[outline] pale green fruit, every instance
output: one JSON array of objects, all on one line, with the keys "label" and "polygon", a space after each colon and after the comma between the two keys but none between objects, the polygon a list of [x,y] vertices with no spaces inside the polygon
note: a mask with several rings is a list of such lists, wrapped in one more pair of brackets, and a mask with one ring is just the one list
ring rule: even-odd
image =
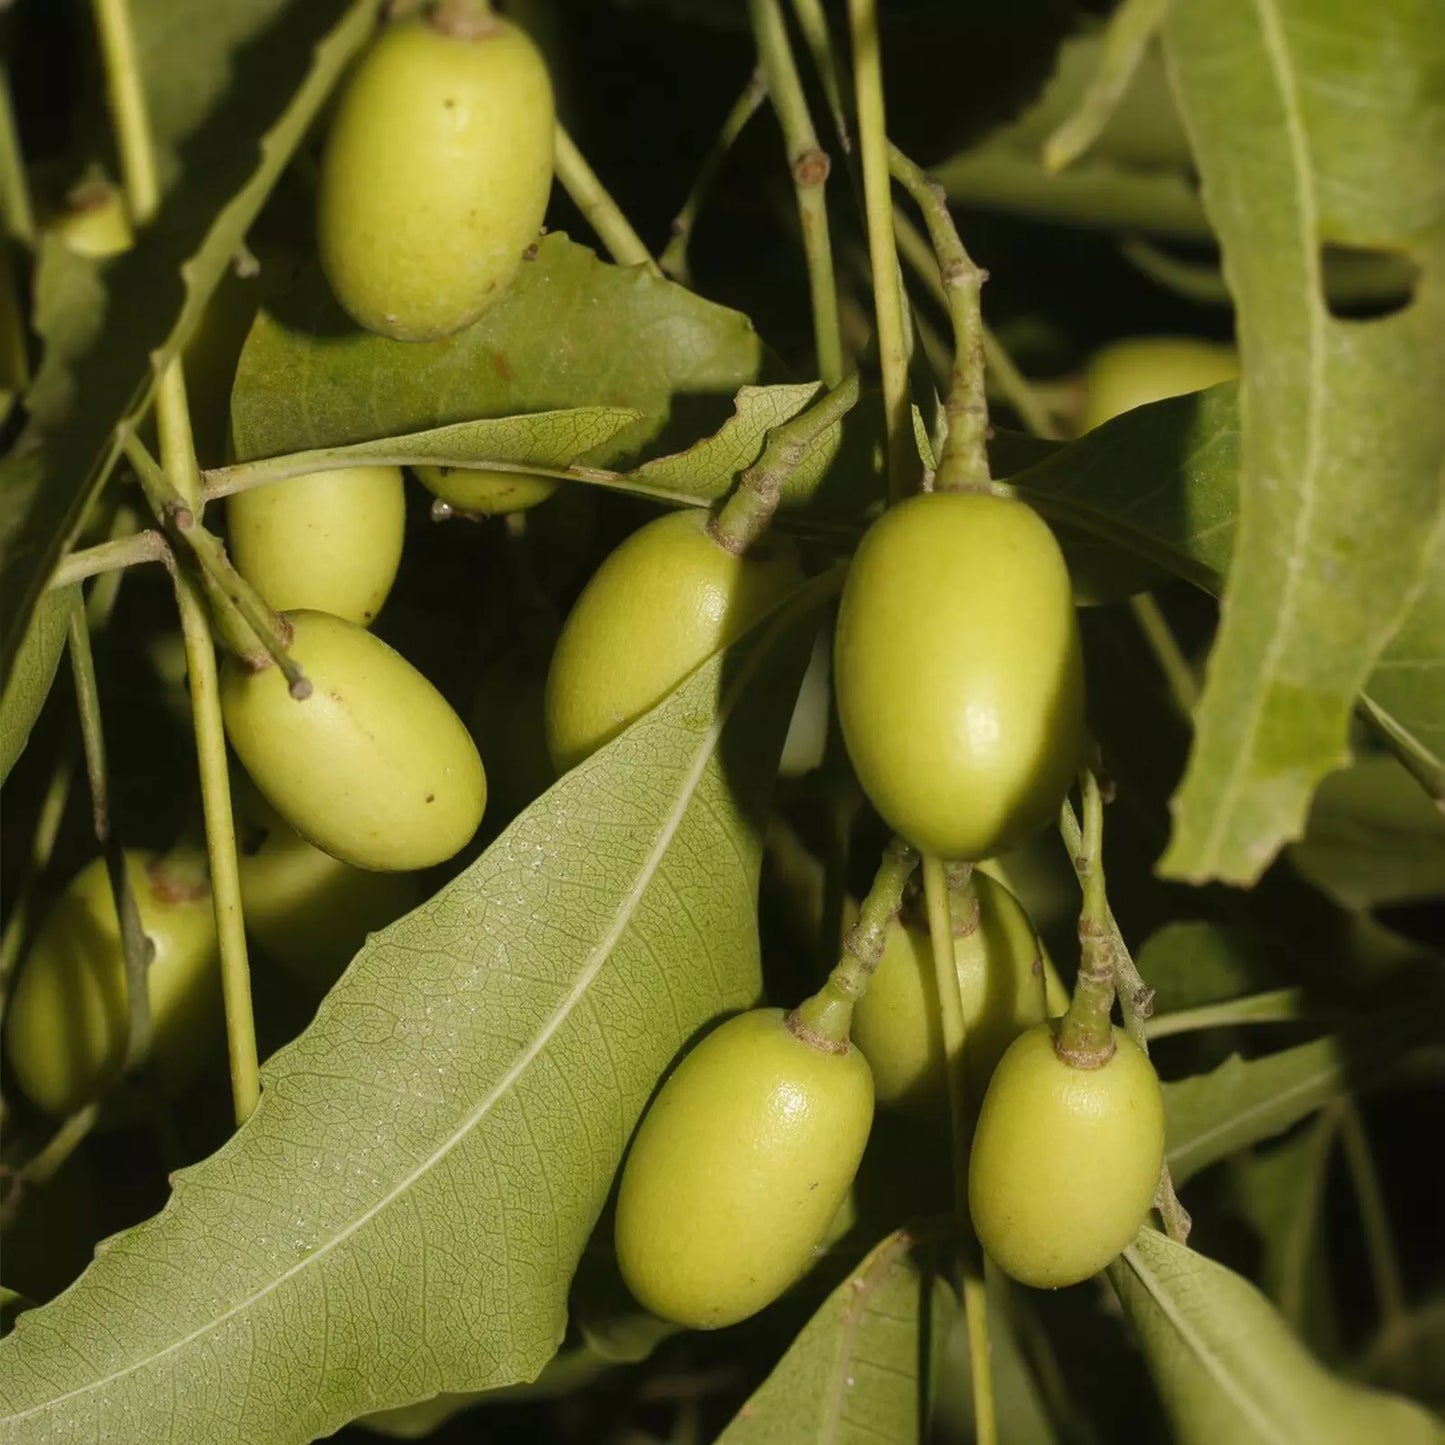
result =
[{"label": "pale green fruit", "polygon": [[1131,1242],[1151,1206],[1164,1154],[1165,1126],[1162,1090],[1149,1058],[1121,1031],[1115,1030],[1116,1053],[1101,1067],[1081,1070],[1058,1058],[1050,1024],[1031,1028],[1011,1045],[995,1071],[980,1113],[969,1160],[969,1204],[977,1237],[998,1266],[1020,1282],[1045,1289],[1074,1284],[1101,1270]]},{"label": "pale green fruit", "polygon": [[571,768],[657,704],[712,654],[739,636],[802,582],[795,550],[785,539],[769,537],[740,558],[713,541],[706,531],[707,515],[700,510],[683,510],[657,518],[631,535],[598,567],[567,618],[554,653],[546,688],[547,745],[559,773]]},{"label": "pale green fruit", "polygon": [[681,1063],[650,1105],[627,1158],[618,1199],[614,1240],[623,1277],[640,1303],[663,1318],[694,1328],[714,1328],[745,1319],[775,1299],[806,1270],[844,1204],[867,1142],[873,1111],[873,1091],[867,1063],[852,1045],[835,1052],[806,1043],[789,1029],[782,1009],[758,1009],[734,1017],[711,1032]]},{"label": "pale green fruit", "polygon": [[415,883],[408,874],[366,872],[329,855],[303,839],[259,795],[238,800],[238,813],[243,813],[239,873],[246,927],[266,954],[319,992],[332,985],[372,932],[383,928],[410,909],[417,901]]},{"label": "pale green fruit", "polygon": [[542,55],[523,31],[498,18],[473,38],[445,33],[427,18],[409,18],[388,27],[353,72],[339,101],[322,156],[318,205],[318,241],[323,268],[340,304],[364,327],[396,339],[418,341],[445,337],[477,320],[504,292],[541,227],[552,179],[554,122],[553,92]]},{"label": "pale green fruit", "polygon": [[[96,858],[71,880],[47,915],[24,962],[8,1006],[5,1036],[9,1063],[26,1095],[43,1110],[66,1115],[98,1096],[117,1077],[124,1062],[129,1026],[125,965],[118,918],[104,861]],[[156,948],[147,973],[152,1036],[148,1063],[159,1082],[171,1089],[184,1085],[219,1045],[220,996],[216,930],[211,895],[199,865],[178,867],[152,854],[128,849],[124,861],[142,926]]]},{"label": "pale green fruit", "polygon": [[129,251],[134,243],[134,234],[121,191],[105,180],[84,181],[67,196],[66,207],[52,222],[51,230],[72,253],[91,260],[104,260]]},{"label": "pale green fruit", "polygon": [[482,818],[487,785],[480,757],[464,725],[440,693],[400,655],[359,626],[319,611],[284,614],[294,631],[289,651],[313,687],[310,696],[299,701],[291,696],[285,678],[273,664],[255,672],[228,656],[221,671],[221,700],[227,734],[241,762],[264,796],[305,839],[337,858],[365,869],[408,872],[450,859],[472,836]]},{"label": "pale green fruit", "polygon": [[1240,367],[1234,348],[1190,337],[1131,337],[1103,347],[1091,358],[1084,372],[1084,404],[1079,423],[1081,431],[1087,431],[1124,412],[1149,403],[1196,391],[1236,378]]},{"label": "pale green fruit", "polygon": [[935,492],[912,497],[887,511],[865,534],[851,565],[840,604],[834,647],[834,680],[841,730],[859,781],[879,814],[897,832],[922,850],[946,859],[978,860],[1017,846],[1054,817],[1083,757],[1084,701],[1082,658],[1069,574],[1053,534],[1037,514],[1021,502],[973,493]]},{"label": "pale green fruit", "polygon": [[[978,907],[971,929],[955,937],[955,961],[965,1023],[965,1069],[976,1099],[980,1096],[1004,1051],[1023,1030],[1066,1011],[1068,993],[1044,953],[1022,905],[1007,887],[976,871],[973,880]],[[851,1036],[871,1064],[879,1103],[918,1106],[947,1104],[948,1092],[943,1033],[930,935],[924,920],[896,920],[888,929],[883,956],[854,1012]]]},{"label": "pale green fruit", "polygon": [[401,560],[405,522],[403,475],[397,466],[374,466],[311,473],[240,492],[227,499],[227,519],[230,553],[237,568],[275,610],[321,610],[366,627],[374,620],[392,587]]},{"label": "pale green fruit", "polygon": [[427,465],[413,467],[418,478],[429,491],[458,511],[471,515],[501,515],[527,510],[550,498],[559,486],[557,479],[510,471]]}]

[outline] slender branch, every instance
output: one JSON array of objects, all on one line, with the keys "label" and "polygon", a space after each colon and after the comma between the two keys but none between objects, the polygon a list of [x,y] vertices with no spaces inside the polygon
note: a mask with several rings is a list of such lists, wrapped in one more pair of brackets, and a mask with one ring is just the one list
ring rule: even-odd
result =
[{"label": "slender branch", "polygon": [[1222,1027],[1290,1022],[1308,1017],[1304,989],[1286,988],[1225,1002],[1174,1011],[1149,1019],[1145,1026],[1146,1037],[1151,1041],[1184,1033]]},{"label": "slender branch", "polygon": [[1071,1003],[1061,1023],[1054,1045],[1060,1058],[1075,1067],[1088,1069],[1104,1066],[1116,1051],[1111,1019],[1115,990],[1115,973],[1102,859],[1103,798],[1097,775],[1092,767],[1084,769],[1080,781],[1083,803],[1082,838],[1073,856],[1083,895],[1078,927],[1081,955]]},{"label": "slender branch", "polygon": [[101,847],[119,925],[127,993],[128,1028],[124,1064],[127,1073],[141,1065],[149,1051],[151,1032],[148,971],[155,947],[144,931],[123,851],[110,825],[108,770],[99,695],[88,626],[83,607],[77,597],[68,622],[68,646],[75,686],[83,750],[92,804],[93,832]]},{"label": "slender branch", "polygon": [[570,135],[559,121],[555,133],[555,160],[557,177],[570,198],[591,226],[617,264],[625,266],[642,265],[650,274],[661,277],[662,271],[637,233],[576,146]]},{"label": "slender branch", "polygon": [[854,83],[884,406],[889,496],[895,501],[907,494],[917,473],[907,386],[908,363],[898,262],[895,247],[886,122],[877,18],[877,0],[848,0],[854,63]]},{"label": "slender branch", "polygon": [[720,131],[700,167],[685,201],[671,224],[671,238],[658,259],[661,271],[683,284],[690,284],[691,276],[688,260],[688,251],[701,207],[726,157],[766,96],[767,89],[760,71],[755,69],[725,118]]},{"label": "slender branch", "polygon": [[845,152],[851,151],[852,143],[845,108],[844,93],[832,46],[828,23],[821,0],[791,0],[794,16],[805,38],[826,97],[840,144]]},{"label": "slender branch", "polygon": [[813,445],[842,420],[857,403],[861,390],[856,371],[803,411],[770,430],[758,461],[742,473],[738,485],[708,526],[709,534],[723,547],[740,556],[765,532],[778,506],[783,485],[808,454]]},{"label": "slender branch", "polygon": [[13,107],[8,65],[0,62],[0,208],[3,212],[5,229],[12,238],[27,246],[33,245],[36,238],[36,225],[17,122]]},{"label": "slender branch", "polygon": [[69,554],[60,562],[47,585],[53,589],[66,587],[100,574],[113,572],[146,562],[164,562],[170,555],[170,548],[163,534],[155,530],[146,530],[127,536],[120,537]]},{"label": "slender branch", "polygon": [[1193,670],[1156,599],[1149,593],[1137,593],[1129,599],[1130,608],[1164,676],[1174,706],[1186,720],[1192,719],[1199,697],[1199,685]]},{"label": "slender branch", "polygon": [[1341,1143],[1354,1188],[1384,1331],[1400,1326],[1407,1312],[1403,1282],[1383,1191],[1359,1110],[1351,1096],[1344,1096],[1340,1117]]},{"label": "slender branch", "polygon": [[92,0],[92,8],[104,62],[107,97],[130,218],[137,227],[145,225],[158,210],[160,195],[154,145],[141,67],[127,0]]},{"label": "slender branch", "polygon": [[782,128],[795,189],[812,305],[816,356],[821,379],[831,388],[841,380],[844,367],[839,310],[826,200],[826,184],[831,161],[819,143],[790,45],[780,0],[748,0],[751,23],[767,91]]},{"label": "slender branch", "polygon": [[66,1118],[43,1148],[20,1169],[18,1176],[22,1186],[42,1186],[50,1182],[90,1132],[99,1116],[100,1106],[94,1102],[84,1106]]},{"label": "slender branch", "polygon": [[1161,24],[1171,0],[1124,0],[1110,17],[1103,41],[1098,66],[1076,110],[1052,132],[1044,144],[1042,158],[1044,170],[1052,175],[1067,167],[1092,145],[1111,118],[1137,70],[1148,45]]},{"label": "slender branch", "polygon": [[1321,1110],[1312,1128],[1308,1148],[1308,1165],[1300,1204],[1286,1237],[1277,1298],[1279,1309],[1292,1330],[1301,1334],[1305,1317],[1306,1287],[1310,1255],[1316,1241],[1330,1154],[1341,1125],[1346,1101],[1343,1096],[1330,1101]]},{"label": "slender branch", "polygon": [[822,771],[822,780],[826,798],[826,838],[823,865],[823,888],[819,939],[825,958],[834,958],[843,941],[844,917],[848,893],[848,874],[853,829],[862,801],[846,752],[836,709],[830,696]]},{"label": "slender branch", "polygon": [[989,429],[980,294],[986,275],[972,261],[965,250],[951,216],[944,191],[894,145],[889,147],[890,170],[922,211],[937,260],[938,273],[954,336],[954,360],[945,401],[949,433],[935,473],[934,486],[939,490],[986,488],[990,480],[986,443]]}]

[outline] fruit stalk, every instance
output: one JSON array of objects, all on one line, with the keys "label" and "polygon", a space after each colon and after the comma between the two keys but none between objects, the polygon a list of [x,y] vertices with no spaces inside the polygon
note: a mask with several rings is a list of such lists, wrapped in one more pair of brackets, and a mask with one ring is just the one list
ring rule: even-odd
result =
[{"label": "fruit stalk", "polygon": [[954,358],[945,405],[948,433],[934,478],[936,490],[987,490],[991,480],[986,445],[989,426],[985,382],[985,364],[980,294],[985,275],[967,255],[950,214],[943,188],[930,180],[925,172],[894,146],[889,146],[889,162],[892,175],[901,183],[922,211],[930,236],[954,336]]},{"label": "fruit stalk", "polygon": [[740,557],[764,534],[778,506],[783,485],[806,456],[809,448],[851,411],[859,399],[860,385],[857,373],[852,373],[805,410],[770,431],[758,461],[741,474],[738,485],[708,525],[708,533],[717,544]]},{"label": "fruit stalk", "polygon": [[498,28],[498,23],[489,0],[436,0],[428,15],[429,23],[441,33],[458,39],[473,40],[485,36]]},{"label": "fruit stalk", "polygon": [[104,61],[107,99],[121,171],[129,218],[136,227],[145,225],[158,210],[160,195],[153,139],[139,58],[127,0],[92,0],[92,10]]},{"label": "fruit stalk", "polygon": [[1081,955],[1072,1000],[1055,1038],[1055,1049],[1061,1059],[1075,1068],[1090,1069],[1103,1067],[1116,1051],[1111,1016],[1115,993],[1114,932],[1109,926],[1102,856],[1103,797],[1094,768],[1084,768],[1080,781],[1083,803],[1082,839],[1073,857],[1083,894],[1078,927]]},{"label": "fruit stalk", "polygon": [[791,0],[794,18],[806,41],[826,97],[839,141],[845,152],[851,151],[852,144],[845,112],[839,74],[832,46],[828,20],[820,0]]},{"label": "fruit stalk", "polygon": [[621,209],[590,166],[563,125],[558,120],[555,131],[555,164],[557,179],[619,266],[644,266],[650,274],[661,279],[662,270]]},{"label": "fruit stalk", "polygon": [[791,1031],[824,1047],[846,1044],[854,1005],[863,995],[883,953],[888,927],[901,909],[904,888],[917,865],[918,855],[911,845],[896,836],[889,842],[855,923],[845,936],[842,953],[821,989],[794,1009],[787,1022]]},{"label": "fruit stalk", "polygon": [[750,22],[767,91],[782,128],[796,194],[800,227],[809,280],[818,371],[825,385],[833,388],[843,378],[844,364],[839,311],[826,200],[826,183],[830,168],[829,156],[822,148],[811,117],[789,40],[780,0],[749,0]]},{"label": "fruit stalk", "polygon": [[139,563],[170,560],[171,554],[164,534],[154,528],[127,535],[69,553],[56,568],[47,584],[48,588],[62,588],[102,574],[115,572]]}]

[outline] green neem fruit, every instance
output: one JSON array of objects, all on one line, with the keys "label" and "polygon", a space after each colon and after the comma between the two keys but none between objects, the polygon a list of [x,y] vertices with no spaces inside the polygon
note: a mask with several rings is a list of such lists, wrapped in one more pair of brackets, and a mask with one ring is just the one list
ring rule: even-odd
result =
[{"label": "green neem fruit", "polygon": [[134,243],[134,234],[121,190],[107,181],[98,179],[83,182],[72,190],[66,201],[66,208],[52,223],[52,231],[72,253],[92,260],[104,260],[129,251]]},{"label": "green neem fruit", "polygon": [[450,33],[429,18],[412,18],[389,26],[357,67],[341,96],[322,156],[318,210],[318,239],[322,266],[339,302],[364,328],[409,342],[442,338],[474,322],[504,293],[541,226],[553,175],[554,98],[543,57],[523,31],[497,18],[473,34]]},{"label": "green neem fruit", "polygon": [[769,536],[740,558],[714,542],[706,531],[707,517],[700,509],[671,513],[645,525],[620,545],[590,579],[566,621],[554,653],[546,688],[547,745],[559,773],[571,768],[659,702],[708,657],[743,633],[801,583],[802,576],[794,549],[785,539]]},{"label": "green neem fruit", "polygon": [[799,1038],[780,1009],[758,1009],[732,1018],[713,1031],[685,1058],[657,1095],[640,1126],[623,1170],[614,1235],[622,1276],[641,1304],[662,1317],[693,1328],[714,1328],[744,1319],[775,1299],[806,1270],[843,1204],[861,1158],[872,1120],[873,1090],[867,1063],[851,1044],[834,1053]]},{"label": "green neem fruit", "polygon": [[1076,1068],[1057,1057],[1051,1025],[1044,1024],[1020,1035],[998,1064],[981,1109],[969,1163],[969,1205],[977,1237],[1000,1268],[1020,1282],[1044,1289],[1074,1284],[1101,1270],[1130,1243],[1150,1208],[1163,1159],[1165,1130],[1162,1090],[1150,1060],[1124,1033],[1115,1030],[1116,1051],[1106,1063],[1095,1069]]},{"label": "green neem fruit", "polygon": [[1084,698],[1082,659],[1069,575],[1058,545],[1046,524],[1024,503],[981,494],[936,492],[913,497],[887,511],[866,533],[853,560],[840,604],[834,652],[835,691],[843,736],[858,778],[873,805],[892,828],[921,849],[948,859],[979,860],[1019,845],[1055,814],[1083,756]]},{"label": "green neem fruit", "polygon": [[521,472],[428,465],[419,465],[413,468],[418,478],[429,491],[458,511],[470,515],[499,515],[528,510],[551,497],[560,483],[555,479]]},{"label": "green neem fruit", "polygon": [[1149,403],[1200,390],[1237,377],[1240,368],[1234,348],[1193,338],[1164,336],[1128,338],[1103,347],[1090,360],[1084,372],[1084,402],[1079,429],[1085,432],[1124,412]]},{"label": "green neem fruit", "polygon": [[[18,978],[5,1021],[9,1061],[26,1096],[47,1112],[65,1115],[95,1098],[119,1073],[124,1061],[129,1025],[126,980],[119,922],[104,861],[96,858],[71,880],[42,923]],[[129,849],[124,860],[143,928],[155,947],[147,974],[152,1031],[149,1061],[156,1078],[168,1088],[179,1088],[203,1065],[215,1044],[220,1008],[217,938],[211,896],[200,865],[180,867],[153,854]]]},{"label": "green neem fruit", "polygon": [[480,757],[464,725],[440,693],[404,658],[359,626],[319,611],[284,613],[294,633],[290,651],[313,687],[304,701],[291,697],[284,675],[272,665],[256,671],[229,657],[221,672],[221,702],[228,736],[241,762],[264,796],[304,838],[333,856],[362,868],[406,872],[450,859],[472,836],[482,818],[487,785]]},{"label": "green neem fruit", "polygon": [[374,466],[325,471],[300,476],[237,493],[226,501],[230,549],[236,567],[274,609],[323,611],[364,626],[372,623],[391,589],[401,560],[405,523],[403,475],[397,466]]},{"label": "green neem fruit", "polygon": [[[973,881],[977,900],[977,916],[956,922],[955,959],[966,1029],[965,1056],[968,1078],[978,1098],[1007,1046],[1024,1030],[1066,1011],[1069,995],[1046,957],[1022,905],[1004,885],[976,871]],[[946,1104],[948,1095],[943,1034],[929,931],[924,920],[910,917],[896,921],[889,929],[882,958],[853,1014],[852,1037],[872,1067],[879,1102],[911,1107]]]},{"label": "green neem fruit", "polygon": [[416,903],[416,887],[410,875],[368,872],[344,862],[308,843],[257,795],[238,800],[238,813],[243,814],[239,871],[246,927],[266,954],[319,992],[328,989],[363,945],[368,934],[391,923]]}]

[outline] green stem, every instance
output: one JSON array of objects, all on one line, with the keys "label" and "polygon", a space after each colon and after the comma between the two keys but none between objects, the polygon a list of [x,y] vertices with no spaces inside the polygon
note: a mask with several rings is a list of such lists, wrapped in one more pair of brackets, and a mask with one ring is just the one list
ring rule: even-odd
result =
[{"label": "green stem", "polygon": [[1149,593],[1137,593],[1129,599],[1130,608],[1163,674],[1175,707],[1186,720],[1192,719],[1199,696],[1199,685],[1194,673],[1156,599]]},{"label": "green stem", "polygon": [[660,278],[663,273],[643,242],[576,146],[569,134],[559,120],[555,133],[555,161],[557,178],[617,264],[624,266],[642,265],[651,274]]},{"label": "green stem", "polygon": [[882,956],[888,931],[901,906],[905,886],[917,865],[918,855],[910,845],[896,837],[890,841],[856,921],[844,940],[842,954],[820,990],[795,1008],[788,1021],[795,1032],[827,1048],[846,1044],[853,1007],[866,991],[870,977]]},{"label": "green stem", "polygon": [[146,530],[95,545],[69,554],[59,563],[48,584],[48,588],[62,588],[101,574],[115,572],[141,563],[165,561],[170,555],[170,548],[163,534],[155,530]]},{"label": "green stem", "polygon": [[1308,1017],[1304,989],[1285,988],[1229,1001],[1170,1012],[1148,1020],[1144,1030],[1149,1041],[1184,1033],[1222,1027],[1290,1022]]},{"label": "green stem", "polygon": [[8,982],[19,957],[36,886],[49,865],[69,798],[75,772],[74,754],[68,750],[56,765],[42,800],[31,844],[31,854],[24,877],[16,891],[14,903],[0,938],[0,1009],[9,998]]},{"label": "green stem", "polygon": [[846,153],[852,146],[846,114],[843,88],[834,56],[827,18],[820,0],[792,0],[792,7],[796,21],[805,38],[826,97],[840,144]]},{"label": "green stem", "polygon": [[822,769],[827,831],[823,864],[823,887],[819,937],[825,960],[833,958],[842,944],[853,826],[862,802],[847,756],[836,709],[830,701]]},{"label": "green stem", "polygon": [[1042,160],[1046,173],[1055,174],[1080,157],[1096,140],[1112,116],[1136,72],[1149,43],[1161,25],[1170,0],[1123,0],[1111,16],[1104,36],[1098,66],[1075,111],[1054,130],[1043,146]]},{"label": "green stem", "polygon": [[12,238],[26,246],[33,246],[36,239],[36,225],[18,127],[13,107],[8,65],[0,64],[0,208],[3,212],[5,229]]},{"label": "green stem", "polygon": [[1083,807],[1082,839],[1073,856],[1083,895],[1078,930],[1082,954],[1071,1002],[1058,1030],[1054,1046],[1059,1057],[1073,1067],[1088,1069],[1102,1067],[1116,1052],[1111,1015],[1115,994],[1115,973],[1102,855],[1103,797],[1094,768],[1085,768],[1081,776]]},{"label": "green stem", "polygon": [[721,129],[698,171],[689,193],[671,225],[671,238],[658,259],[661,271],[683,284],[689,284],[691,279],[688,257],[690,242],[703,203],[726,157],[768,93],[760,71],[755,70],[725,118]]},{"label": "green stem", "polygon": [[778,506],[783,486],[814,445],[852,410],[860,396],[860,381],[856,371],[798,414],[770,430],[758,461],[742,473],[739,483],[707,527],[715,542],[736,555],[742,555],[763,536]]},{"label": "green stem", "polygon": [[145,226],[159,208],[160,194],[152,132],[140,63],[127,0],[92,0],[92,8],[104,63],[107,98],[130,218],[135,227]]},{"label": "green stem", "polygon": [[1345,1100],[1341,1097],[1330,1101],[1320,1112],[1311,1132],[1307,1170],[1299,1206],[1286,1238],[1277,1302],[1282,1315],[1295,1333],[1300,1335],[1304,1323],[1309,1259],[1316,1240],[1330,1154],[1342,1121]]},{"label": "green stem", "polygon": [[989,426],[985,382],[985,365],[980,297],[984,276],[965,251],[941,188],[895,146],[889,146],[890,170],[922,211],[936,258],[939,277],[954,336],[954,362],[945,399],[948,433],[933,483],[936,490],[986,489],[991,479],[986,447]]},{"label": "green stem", "polygon": [[101,847],[119,925],[127,992],[128,1028],[124,1067],[129,1073],[142,1063],[149,1049],[151,1030],[148,983],[148,970],[154,950],[144,930],[120,843],[113,834],[110,822],[108,769],[99,695],[90,636],[83,606],[77,597],[68,623],[68,646],[75,686],[83,752],[92,803],[93,832]]},{"label": "green stem", "polygon": [[898,263],[895,246],[884,98],[877,18],[877,0],[848,0],[854,63],[855,94],[884,406],[887,466],[890,499],[897,501],[908,493],[917,474],[907,383],[908,364]]},{"label": "green stem", "polygon": [[1357,1107],[1352,1097],[1346,1096],[1342,1101],[1340,1121],[1342,1146],[1354,1188],[1384,1330],[1388,1331],[1401,1325],[1407,1313],[1402,1277],[1383,1192],[1367,1136]]},{"label": "green stem", "polygon": [[1192,1229],[1192,1218],[1181,1202],[1175,1189],[1168,1166],[1166,1162],[1161,1166],[1152,1207],[1158,1210],[1169,1238],[1175,1243],[1186,1244]]},{"label": "green stem", "polygon": [[830,168],[829,157],[820,146],[789,41],[780,0],[748,0],[752,28],[767,89],[782,128],[795,190],[811,295],[817,363],[823,384],[833,388],[842,379],[844,367],[839,311],[826,200],[826,183]]}]

